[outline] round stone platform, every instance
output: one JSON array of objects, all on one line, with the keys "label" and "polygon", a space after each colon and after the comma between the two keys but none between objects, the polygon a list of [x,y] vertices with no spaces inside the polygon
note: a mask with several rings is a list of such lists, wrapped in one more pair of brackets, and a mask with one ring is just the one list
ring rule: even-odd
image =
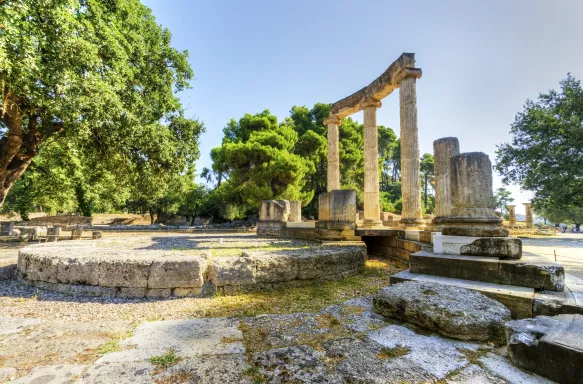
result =
[{"label": "round stone platform", "polygon": [[255,236],[183,235],[179,236],[139,236],[129,239],[105,239],[94,241],[72,241],[34,245],[20,250],[18,261],[18,274],[20,278],[39,287],[74,294],[137,297],[206,296],[217,293],[226,294],[267,289],[280,285],[293,286],[316,280],[328,280],[340,278],[356,273],[364,264],[367,250],[363,242],[323,242],[300,240],[259,238]]}]

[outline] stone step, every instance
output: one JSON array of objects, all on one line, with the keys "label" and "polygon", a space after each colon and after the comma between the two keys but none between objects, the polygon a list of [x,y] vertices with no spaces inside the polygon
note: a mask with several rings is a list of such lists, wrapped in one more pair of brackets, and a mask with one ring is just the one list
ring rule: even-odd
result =
[{"label": "stone step", "polygon": [[533,309],[534,289],[532,288],[498,284],[454,278],[445,277],[414,273],[409,270],[405,270],[390,277],[390,283],[393,284],[405,281],[418,281],[431,282],[450,286],[454,286],[473,290],[481,293],[504,304],[511,311],[513,319],[531,318],[533,315]]},{"label": "stone step", "polygon": [[562,314],[578,314],[583,315],[583,280],[569,274],[565,274],[565,287],[563,292],[544,291],[535,293],[533,309],[533,315],[536,316],[542,315],[551,316]]},{"label": "stone step", "polygon": [[535,318],[508,322],[506,326],[508,339],[508,349],[511,360],[517,367],[530,371],[557,382],[569,384],[580,383],[583,377],[583,315],[569,314],[551,317],[541,316]]},{"label": "stone step", "polygon": [[518,286],[550,291],[563,291],[565,277],[563,268],[560,264],[547,261],[537,260],[528,256],[524,256],[518,260],[503,260],[493,257],[446,255],[438,254],[426,251],[420,251],[409,255],[410,268],[411,272],[415,273],[461,279],[498,284]]}]

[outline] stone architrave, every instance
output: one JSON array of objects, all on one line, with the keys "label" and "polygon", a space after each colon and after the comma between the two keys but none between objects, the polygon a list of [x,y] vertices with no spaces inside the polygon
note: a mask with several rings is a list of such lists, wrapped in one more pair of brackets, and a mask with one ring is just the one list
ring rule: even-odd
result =
[{"label": "stone architrave", "polygon": [[302,221],[301,210],[301,201],[297,200],[291,200],[289,201],[290,207],[290,213],[289,215],[288,222],[300,222]]},{"label": "stone architrave", "polygon": [[516,216],[515,209],[516,205],[508,205],[509,222],[509,226],[512,228],[514,226],[516,226]]},{"label": "stone architrave", "polygon": [[502,219],[495,214],[493,207],[493,194],[492,165],[487,154],[480,152],[471,152],[454,156],[451,160],[451,195],[452,209],[450,217],[443,220],[445,227],[442,231],[443,235],[458,236],[493,237],[506,237],[510,233],[502,227]]},{"label": "stone architrave", "polygon": [[526,215],[526,228],[531,229],[535,228],[534,227],[534,220],[533,216],[532,203],[523,203],[524,207],[525,205]]},{"label": "stone architrave", "polygon": [[339,154],[339,129],[338,127],[341,121],[339,117],[332,115],[323,122],[327,127],[328,156],[327,173],[327,191],[329,192],[333,190],[340,190]]},{"label": "stone architrave", "polygon": [[362,107],[364,111],[364,219],[362,227],[367,228],[378,226],[382,226],[382,222],[380,219],[380,200],[379,183],[378,160],[378,130],[376,122],[376,115],[377,109],[381,107],[381,103],[373,99],[369,99],[363,103]]},{"label": "stone architrave", "polygon": [[453,156],[459,155],[460,151],[459,140],[454,137],[445,137],[437,140],[433,142],[435,165],[434,164],[435,184],[435,218],[432,223],[437,224],[451,214],[452,207],[451,204],[451,183],[450,179],[451,161]]},{"label": "stone architrave", "polygon": [[402,201],[402,216],[401,223],[408,226],[414,226],[423,225],[420,188],[421,184],[420,175],[420,165],[418,135],[417,107],[416,100],[416,80],[421,77],[421,72],[417,70],[410,70],[406,68],[403,77],[400,82],[400,127],[401,161]]}]

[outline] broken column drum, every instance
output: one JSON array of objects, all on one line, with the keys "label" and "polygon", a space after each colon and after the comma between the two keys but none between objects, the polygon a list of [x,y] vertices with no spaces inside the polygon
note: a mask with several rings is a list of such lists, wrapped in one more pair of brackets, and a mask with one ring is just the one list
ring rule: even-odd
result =
[{"label": "broken column drum", "polygon": [[451,176],[450,174],[452,208],[450,217],[443,220],[446,226],[442,231],[443,235],[489,237],[499,237],[508,236],[508,231],[502,227],[502,219],[496,215],[493,208],[492,167],[489,157],[483,152],[471,152],[454,156],[451,160]]},{"label": "broken column drum", "polygon": [[445,137],[437,140],[433,142],[435,165],[434,164],[435,184],[435,218],[433,221],[434,224],[439,224],[445,218],[449,217],[452,209],[451,200],[451,182],[450,178],[451,164],[451,160],[453,156],[459,155],[459,142],[457,138],[453,137]]}]

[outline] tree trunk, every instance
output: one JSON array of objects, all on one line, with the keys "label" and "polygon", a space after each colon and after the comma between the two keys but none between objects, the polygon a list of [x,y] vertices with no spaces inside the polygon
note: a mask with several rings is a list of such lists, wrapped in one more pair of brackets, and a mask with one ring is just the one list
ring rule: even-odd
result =
[{"label": "tree trunk", "polygon": [[153,225],[155,220],[154,218],[154,214],[152,210],[149,211],[151,224],[149,225]]}]

